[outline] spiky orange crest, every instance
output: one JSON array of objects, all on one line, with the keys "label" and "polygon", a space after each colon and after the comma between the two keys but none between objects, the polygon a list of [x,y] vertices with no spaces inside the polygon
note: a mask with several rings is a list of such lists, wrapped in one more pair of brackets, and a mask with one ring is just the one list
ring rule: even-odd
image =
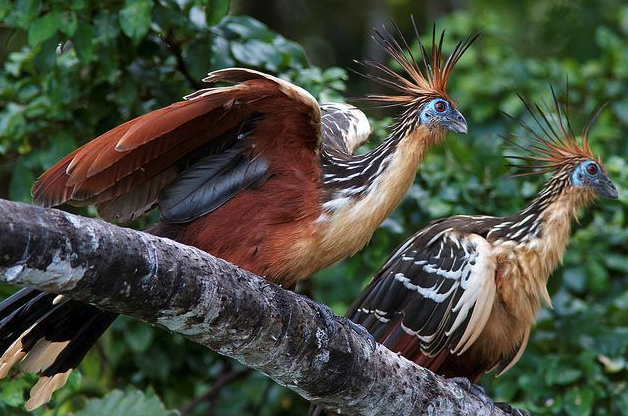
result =
[{"label": "spiky orange crest", "polygon": [[517,119],[507,114],[505,115],[512,119],[522,126],[530,135],[529,140],[530,144],[525,146],[507,137],[503,137],[510,143],[523,151],[525,155],[508,155],[507,158],[521,160],[525,163],[508,165],[525,171],[512,176],[524,176],[560,170],[567,165],[573,165],[585,159],[595,160],[603,168],[600,158],[595,156],[589,146],[588,135],[591,128],[597,119],[604,106],[600,107],[593,115],[581,133],[581,140],[579,141],[573,131],[569,118],[568,107],[561,105],[553,87],[551,87],[553,109],[544,102],[542,107],[538,104],[530,105],[519,95],[527,111],[534,121],[536,128],[521,119]]},{"label": "spiky orange crest", "polygon": [[415,35],[421,51],[421,65],[412,52],[411,48],[401,33],[400,29],[393,23],[399,41],[385,26],[381,31],[375,30],[374,38],[391,58],[398,63],[410,79],[398,74],[384,63],[368,59],[361,63],[380,72],[382,74],[364,74],[367,78],[401,92],[403,95],[386,95],[372,94],[367,96],[366,100],[383,102],[389,105],[404,105],[436,97],[441,97],[449,100],[446,89],[449,78],[455,66],[464,53],[477,38],[478,34],[472,34],[463,41],[458,43],[451,54],[443,60],[443,42],[446,31],[442,31],[438,39],[436,35],[436,25],[433,26],[431,51],[429,55],[420,38],[414,19],[412,18]]}]

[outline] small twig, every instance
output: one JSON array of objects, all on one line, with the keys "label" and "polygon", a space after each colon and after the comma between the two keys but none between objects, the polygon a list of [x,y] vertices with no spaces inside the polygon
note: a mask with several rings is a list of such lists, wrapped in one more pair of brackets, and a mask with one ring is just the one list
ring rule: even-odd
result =
[{"label": "small twig", "polygon": [[202,84],[191,75],[188,69],[185,61],[182,54],[181,44],[175,37],[172,32],[173,31],[168,31],[165,37],[163,38],[164,42],[175,58],[177,63],[176,68],[184,77],[188,81],[192,88],[197,90],[201,88]]},{"label": "small twig", "polygon": [[196,397],[189,402],[184,408],[180,410],[180,416],[186,416],[190,414],[195,407],[204,402],[209,402],[210,404],[208,411],[206,412],[206,416],[213,414],[214,406],[221,390],[229,384],[243,378],[252,371],[250,368],[246,368],[236,371],[231,370],[231,366],[228,366],[223,369],[210,389],[201,395]]},{"label": "small twig", "polygon": [[267,381],[266,386],[261,397],[261,399],[258,405],[256,406],[255,411],[255,416],[260,416],[265,404],[267,403],[267,399],[271,389],[273,385],[273,383],[270,379],[268,380]]}]

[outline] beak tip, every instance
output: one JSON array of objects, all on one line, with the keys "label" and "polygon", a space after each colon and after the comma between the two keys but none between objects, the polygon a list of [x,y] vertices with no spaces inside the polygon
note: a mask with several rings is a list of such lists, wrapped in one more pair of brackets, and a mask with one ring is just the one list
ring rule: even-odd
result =
[{"label": "beak tip", "polygon": [[468,132],[468,127],[467,122],[463,115],[457,110],[454,110],[454,114],[446,117],[445,122],[445,127],[449,130],[455,133],[466,135]]},{"label": "beak tip", "polygon": [[609,180],[604,186],[599,189],[598,190],[601,196],[610,199],[617,199],[619,195],[617,187]]},{"label": "beak tip", "polygon": [[446,125],[446,129],[454,133],[465,135],[468,134],[468,128],[466,123],[449,123]]}]

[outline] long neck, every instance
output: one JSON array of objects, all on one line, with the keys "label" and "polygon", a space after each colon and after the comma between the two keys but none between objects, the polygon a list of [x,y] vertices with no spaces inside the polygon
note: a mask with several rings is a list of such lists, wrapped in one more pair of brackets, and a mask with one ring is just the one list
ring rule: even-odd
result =
[{"label": "long neck", "polygon": [[[543,250],[564,251],[569,235],[571,220],[576,217],[578,208],[587,204],[591,199],[590,192],[570,185],[568,171],[564,170],[557,173],[545,184],[535,199],[516,215],[504,218],[504,222],[498,225],[491,235],[492,239],[510,241],[521,245],[525,248],[537,251],[541,254]],[[566,236],[558,240],[552,238],[557,234]]]},{"label": "long neck", "polygon": [[[590,191],[570,186],[568,172],[558,172],[546,184],[537,197],[518,214],[506,218],[491,231],[489,237],[493,242],[497,256],[503,260],[504,275],[512,273],[519,287],[538,298],[538,302],[550,303],[546,288],[547,279],[561,261],[570,236],[571,222],[577,215],[578,209],[593,200]],[[510,263],[516,259],[516,265]]]},{"label": "long neck", "polygon": [[444,132],[433,132],[422,126],[415,128],[406,127],[402,124],[398,124],[387,138],[374,149],[367,153],[359,155],[350,155],[338,152],[331,149],[323,149],[323,185],[325,189],[325,199],[323,207],[324,214],[328,217],[335,212],[366,198],[375,193],[379,195],[377,206],[384,210],[382,214],[386,217],[399,203],[412,183],[418,166],[425,156],[428,148],[444,137]]},{"label": "long neck", "polygon": [[429,147],[444,137],[444,132],[431,131],[423,126],[411,129],[396,128],[390,136],[374,150],[366,154],[353,156],[330,155],[323,167],[325,182],[326,199],[323,204],[323,210],[317,222],[317,227],[320,237],[321,252],[326,252],[332,263],[358,251],[369,241],[374,231],[400,202],[413,182],[418,167]]}]

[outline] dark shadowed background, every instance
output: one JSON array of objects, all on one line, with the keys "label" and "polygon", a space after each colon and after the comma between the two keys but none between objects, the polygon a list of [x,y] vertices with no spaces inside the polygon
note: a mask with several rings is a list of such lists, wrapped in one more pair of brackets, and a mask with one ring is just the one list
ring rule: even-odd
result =
[{"label": "dark shadowed background", "polygon": [[[227,0],[55,0],[0,0],[0,197],[30,202],[29,190],[35,178],[70,150],[129,118],[179,99],[200,85],[199,80],[207,71],[228,66],[243,66],[261,69],[300,84],[322,100],[340,100],[378,91],[380,87],[349,71],[361,69],[353,60],[367,57],[385,59],[370,37],[373,29],[393,19],[409,39],[413,36],[410,15],[414,15],[424,36],[434,23],[447,30],[446,50],[475,30],[483,34],[457,66],[449,91],[469,121],[469,136],[450,136],[442,147],[429,156],[407,198],[377,232],[367,249],[321,274],[300,289],[342,313],[394,247],[433,218],[455,214],[505,215],[517,211],[537,192],[541,178],[508,178],[502,155],[508,152],[499,135],[522,131],[500,114],[502,110],[521,117],[524,111],[515,93],[535,100],[548,99],[550,83],[563,93],[569,77],[571,120],[578,131],[598,104],[609,102],[591,135],[593,150],[602,155],[608,174],[620,186],[620,201],[600,201],[576,223],[563,266],[548,281],[554,309],[543,309],[523,359],[513,369],[496,380],[491,373],[481,383],[496,400],[514,402],[540,415],[628,415],[628,55],[628,6],[621,0],[586,1],[390,0],[316,0],[232,1],[230,7]],[[179,408],[182,415],[304,415],[309,405],[295,394],[229,360],[164,331],[127,319],[119,319],[47,408],[35,410],[35,415],[166,415]],[[0,382],[0,415],[24,415],[23,402],[35,378],[26,376]],[[376,129],[371,146],[383,137],[394,112],[365,107]],[[131,225],[140,228],[156,219],[156,213]],[[92,209],[67,208],[84,215],[95,215]],[[3,285],[0,296],[7,296],[16,289]]]}]

